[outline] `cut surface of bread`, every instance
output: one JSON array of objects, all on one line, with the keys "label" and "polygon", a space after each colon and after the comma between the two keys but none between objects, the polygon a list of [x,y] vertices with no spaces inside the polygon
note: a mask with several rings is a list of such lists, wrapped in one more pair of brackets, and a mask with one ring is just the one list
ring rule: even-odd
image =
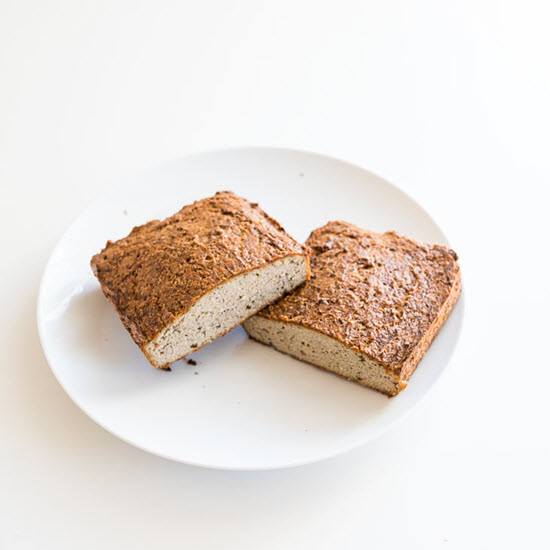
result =
[{"label": "cut surface of bread", "polygon": [[293,289],[305,280],[307,271],[306,261],[301,256],[291,256],[274,262],[264,267],[234,277],[228,281],[221,284],[199,299],[189,310],[160,332],[160,334],[145,346],[144,351],[154,365],[169,364],[210,342],[220,335],[224,334],[258,311]]},{"label": "cut surface of bread", "polygon": [[390,231],[382,234],[363,230],[346,222],[331,222],[312,232],[307,242],[312,252],[312,273],[310,281],[246,321],[243,325],[251,337],[278,350],[391,396],[395,395],[403,389],[460,295],[460,273],[456,253],[443,245],[424,245]]},{"label": "cut surface of bread", "polygon": [[153,366],[163,368],[225,333],[248,317],[304,282],[309,275],[309,259],[304,247],[287,234],[280,225],[261,210],[259,206],[229,192],[222,192],[184,207],[176,214],[162,221],[155,220],[132,230],[128,236],[115,242],[108,242],[104,250],[92,258],[91,265],[105,295],[114,305],[124,325]]},{"label": "cut surface of bread", "polygon": [[372,388],[389,395],[396,393],[396,382],[393,376],[386,372],[384,368],[371,361],[362,353],[346,346],[334,338],[326,336],[321,333],[297,324],[273,320],[257,315],[245,321],[245,328],[252,338],[264,344],[269,345],[282,352],[314,365],[322,367],[334,373],[354,381],[367,385]]}]

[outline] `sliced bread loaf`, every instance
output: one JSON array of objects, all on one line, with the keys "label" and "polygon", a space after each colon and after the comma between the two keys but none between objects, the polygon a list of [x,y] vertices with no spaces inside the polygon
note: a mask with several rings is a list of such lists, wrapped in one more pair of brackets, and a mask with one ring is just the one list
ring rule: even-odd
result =
[{"label": "sliced bread loaf", "polygon": [[459,267],[456,254],[449,248],[439,245],[423,245],[392,232],[380,234],[363,230],[348,223],[335,221],[313,231],[307,242],[312,254],[312,276],[306,284],[245,322],[244,327],[252,338],[291,355],[391,396],[395,395],[403,389],[459,297],[461,287]]},{"label": "sliced bread loaf", "polygon": [[124,325],[154,367],[167,368],[171,363],[196,350],[227,332],[247,318],[304,282],[309,275],[309,259],[303,246],[288,235],[283,228],[256,205],[229,192],[222,192],[184,207],[176,214],[162,221],[155,220],[136,228],[126,237],[115,242],[108,242],[104,250],[92,258],[91,265],[105,295],[114,305]]}]

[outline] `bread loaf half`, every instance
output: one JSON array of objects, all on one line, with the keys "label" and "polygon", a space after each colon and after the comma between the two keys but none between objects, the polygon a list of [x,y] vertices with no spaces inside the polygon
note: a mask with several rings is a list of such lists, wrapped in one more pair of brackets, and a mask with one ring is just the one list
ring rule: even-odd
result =
[{"label": "bread loaf half", "polygon": [[154,367],[167,368],[171,363],[196,350],[227,332],[247,318],[304,282],[309,275],[309,259],[303,246],[288,235],[281,226],[256,205],[229,192],[222,192],[184,207],[176,214],[162,221],[155,220],[136,228],[126,237],[115,242],[108,242],[104,250],[92,258],[91,265],[105,295],[114,305],[124,325]]},{"label": "bread loaf half", "polygon": [[244,327],[252,338],[286,353],[391,396],[395,395],[403,389],[459,297],[461,287],[459,267],[456,254],[449,248],[439,245],[424,245],[391,232],[381,234],[363,230],[348,223],[331,222],[312,232],[307,242],[311,250],[312,276],[306,284],[245,322]]}]

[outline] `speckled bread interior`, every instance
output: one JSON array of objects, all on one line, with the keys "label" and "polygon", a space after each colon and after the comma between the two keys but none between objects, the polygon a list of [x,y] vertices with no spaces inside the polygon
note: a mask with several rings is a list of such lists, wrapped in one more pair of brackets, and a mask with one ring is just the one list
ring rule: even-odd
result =
[{"label": "speckled bread interior", "polygon": [[218,286],[200,298],[192,307],[164,329],[150,342],[144,346],[144,351],[153,365],[161,367],[169,364],[207,344],[219,336],[224,334],[264,307],[295,288],[305,280],[307,271],[307,262],[303,256],[290,256],[271,263],[265,266],[234,277]]}]

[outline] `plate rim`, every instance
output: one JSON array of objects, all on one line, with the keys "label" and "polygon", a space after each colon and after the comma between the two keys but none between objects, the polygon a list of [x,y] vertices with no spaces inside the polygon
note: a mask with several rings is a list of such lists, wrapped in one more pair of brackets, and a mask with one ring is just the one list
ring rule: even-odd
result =
[{"label": "plate rim", "polygon": [[44,331],[43,307],[45,282],[50,268],[66,236],[82,217],[110,194],[122,189],[129,179],[184,161],[204,156],[226,153],[264,152],[301,154],[339,163],[369,174],[403,195],[430,220],[443,236],[443,244],[449,244],[446,234],[430,213],[411,195],[384,177],[354,162],[310,150],[276,146],[236,146],[211,149],[205,149],[163,161],[157,162],[139,171],[128,173],[117,178],[111,188],[99,194],[82,209],[73,219],[58,238],[44,266],[40,279],[36,301],[36,324],[41,348],[49,368],[56,380],[70,400],[89,418],[96,424],[113,436],[131,446],[163,459],[195,467],[225,471],[268,471],[299,467],[331,459],[367,445],[393,429],[407,418],[425,399],[433,390],[451,363],[463,330],[465,302],[465,291],[463,282],[460,296],[450,314],[458,316],[457,336],[451,343],[446,364],[435,377],[428,388],[416,400],[413,405],[397,416],[359,440],[310,459],[301,459],[281,464],[250,466],[226,465],[183,459],[131,440],[109,428],[75,398],[72,393],[59,377],[50,355]]}]

